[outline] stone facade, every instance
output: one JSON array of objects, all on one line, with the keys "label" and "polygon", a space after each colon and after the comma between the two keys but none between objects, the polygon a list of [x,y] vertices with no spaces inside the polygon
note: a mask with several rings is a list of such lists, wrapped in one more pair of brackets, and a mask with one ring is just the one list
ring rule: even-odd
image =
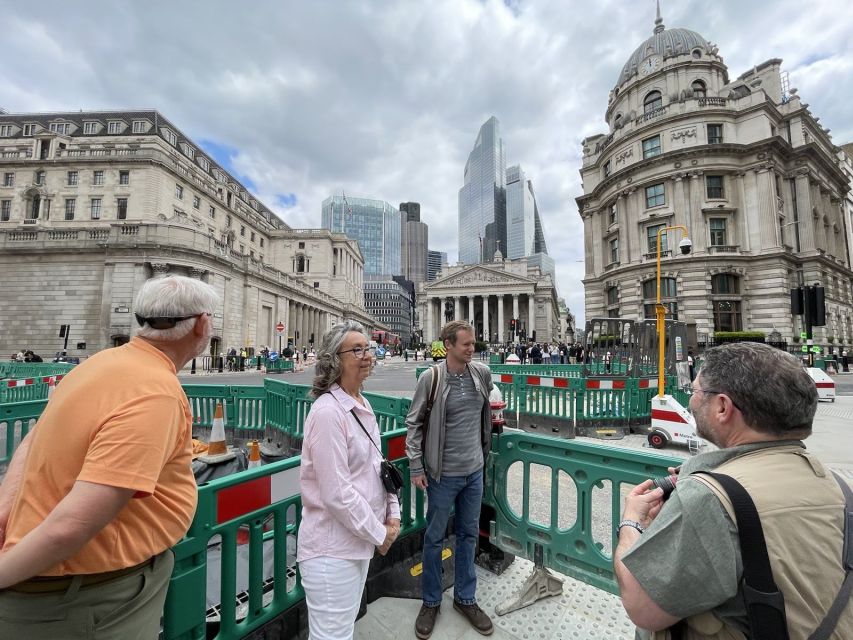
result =
[{"label": "stone facade", "polygon": [[662,226],[685,225],[693,244],[693,254],[685,256],[675,249],[682,238],[677,230],[662,241],[662,300],[672,315],[688,323],[690,344],[723,330],[779,331],[789,341],[802,330],[799,319],[790,316],[789,289],[803,283],[821,282],[826,289],[827,327],[815,329],[815,338],[822,342],[829,336],[848,344],[853,340],[853,280],[843,204],[850,185],[838,159],[839,150],[794,89],[788,89],[778,59],[769,60],[732,81],[716,47],[694,32],[684,29],[665,30],[659,18],[653,34],[628,60],[611,95],[605,115],[610,131],[583,140],[583,195],[576,200],[584,223],[586,316],[654,317],[657,231]]},{"label": "stone facade", "polygon": [[478,339],[497,345],[513,341],[510,329],[510,320],[517,317],[522,323],[528,339],[540,342],[560,340],[561,335],[559,303],[551,276],[540,272],[538,267],[530,266],[526,259],[504,260],[499,255],[492,263],[473,265],[458,265],[443,269],[434,282],[419,283],[417,295],[418,313],[424,342],[429,343],[437,339],[442,325],[446,322],[445,307],[453,309],[453,319],[464,319],[472,323],[476,329]]},{"label": "stone facade", "polygon": [[[275,326],[280,320],[297,346],[307,345],[312,332],[317,340],[332,323],[351,317],[372,329],[375,323],[364,310],[360,287],[364,261],[354,241],[325,230],[292,230],[156,111],[41,114],[0,114],[0,231],[0,264],[5,278],[0,293],[0,352],[10,353],[28,347],[47,356],[62,348],[58,325],[70,323],[69,356],[83,356],[128,340],[134,331],[133,298],[140,285],[149,277],[174,273],[200,278],[216,286],[223,299],[214,316],[215,335],[210,352],[219,353],[236,346],[279,346]],[[300,242],[309,242],[310,270],[298,272],[295,257]]]}]

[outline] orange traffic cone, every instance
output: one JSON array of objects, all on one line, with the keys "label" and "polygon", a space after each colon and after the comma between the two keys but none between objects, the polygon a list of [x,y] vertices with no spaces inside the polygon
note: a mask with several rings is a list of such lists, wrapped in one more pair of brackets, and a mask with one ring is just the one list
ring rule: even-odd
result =
[{"label": "orange traffic cone", "polygon": [[260,449],[259,444],[257,440],[253,440],[250,447],[250,452],[248,460],[248,468],[253,468],[261,466]]},{"label": "orange traffic cone", "polygon": [[214,464],[224,462],[235,458],[236,454],[227,447],[225,436],[224,427],[223,407],[221,402],[217,402],[211,432],[207,453],[198,457],[199,460],[208,464]]}]

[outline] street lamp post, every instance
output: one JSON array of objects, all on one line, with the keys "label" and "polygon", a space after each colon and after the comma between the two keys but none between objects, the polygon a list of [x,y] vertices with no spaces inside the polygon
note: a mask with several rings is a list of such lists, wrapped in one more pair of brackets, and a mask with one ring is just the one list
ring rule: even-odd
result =
[{"label": "street lamp post", "polygon": [[690,252],[692,245],[688,237],[688,229],[682,225],[664,226],[658,230],[657,237],[656,312],[656,325],[658,337],[658,397],[663,398],[665,391],[665,322],[666,308],[661,301],[661,246],[662,234],[668,231],[681,230],[684,237],[679,245],[682,252],[686,254]]}]

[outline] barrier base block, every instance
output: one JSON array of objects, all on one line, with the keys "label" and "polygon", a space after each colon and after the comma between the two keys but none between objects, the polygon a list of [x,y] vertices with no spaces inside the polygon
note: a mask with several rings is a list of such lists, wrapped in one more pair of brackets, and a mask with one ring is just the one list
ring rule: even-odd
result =
[{"label": "barrier base block", "polygon": [[[365,591],[366,596],[363,605],[363,611],[358,614],[360,618],[366,611],[366,605],[382,597],[421,599],[421,592],[423,532],[418,532],[397,540],[391,547],[386,556],[376,556],[371,561]],[[453,587],[455,577],[454,564],[455,535],[451,535],[445,540],[442,551],[442,589]]]},{"label": "barrier base block", "polygon": [[535,433],[565,439],[571,439],[575,438],[576,434],[575,428],[571,420],[530,414],[520,413],[517,421],[514,413],[504,412],[503,416],[506,421],[507,426],[519,429],[529,433]]}]

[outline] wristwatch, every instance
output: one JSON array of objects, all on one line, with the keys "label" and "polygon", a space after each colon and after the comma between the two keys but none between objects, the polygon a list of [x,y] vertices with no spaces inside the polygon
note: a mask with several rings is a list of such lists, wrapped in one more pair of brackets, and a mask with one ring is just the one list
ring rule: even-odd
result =
[{"label": "wristwatch", "polygon": [[628,519],[621,521],[617,526],[616,531],[617,539],[622,527],[630,527],[636,530],[641,534],[644,533],[645,529],[639,522]]}]

